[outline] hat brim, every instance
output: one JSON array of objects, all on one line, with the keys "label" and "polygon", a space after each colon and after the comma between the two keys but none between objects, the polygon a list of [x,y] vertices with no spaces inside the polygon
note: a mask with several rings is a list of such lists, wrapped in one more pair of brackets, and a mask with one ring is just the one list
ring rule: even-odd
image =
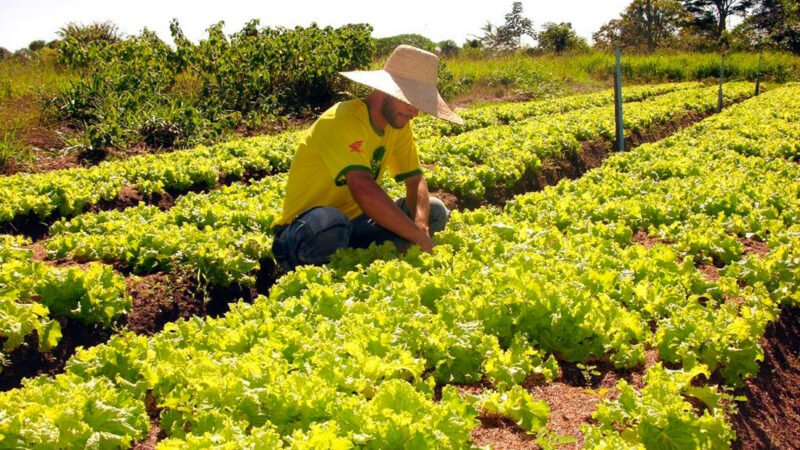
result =
[{"label": "hat brim", "polygon": [[392,75],[384,70],[377,70],[373,71],[358,71],[340,72],[340,74],[351,80],[378,90],[409,104],[422,111],[444,120],[458,124],[464,124],[463,119],[453,112],[447,105],[440,95],[435,85]]}]

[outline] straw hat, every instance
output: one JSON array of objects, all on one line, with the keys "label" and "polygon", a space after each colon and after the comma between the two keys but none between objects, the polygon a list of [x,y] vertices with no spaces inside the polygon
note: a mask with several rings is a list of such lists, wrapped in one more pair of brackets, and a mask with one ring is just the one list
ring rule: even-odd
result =
[{"label": "straw hat", "polygon": [[463,124],[463,120],[448,107],[437,90],[438,58],[435,54],[407,45],[400,45],[392,53],[382,70],[339,72],[344,76],[354,81],[381,91],[394,97],[438,118],[459,124]]}]

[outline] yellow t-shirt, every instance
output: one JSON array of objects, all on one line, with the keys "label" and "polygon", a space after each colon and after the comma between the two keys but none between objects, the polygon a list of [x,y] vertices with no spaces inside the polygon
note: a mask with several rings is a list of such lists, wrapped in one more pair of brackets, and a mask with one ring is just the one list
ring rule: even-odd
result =
[{"label": "yellow t-shirt", "polygon": [[301,141],[290,167],[282,213],[272,226],[289,224],[299,215],[316,206],[336,207],[351,220],[361,215],[362,211],[352,196],[345,179],[345,174],[352,170],[369,171],[378,183],[387,168],[398,182],[421,172],[417,151],[409,123],[399,130],[387,125],[381,134],[377,133],[370,122],[368,108],[363,100],[357,99],[338,103],[325,112],[312,126]]}]

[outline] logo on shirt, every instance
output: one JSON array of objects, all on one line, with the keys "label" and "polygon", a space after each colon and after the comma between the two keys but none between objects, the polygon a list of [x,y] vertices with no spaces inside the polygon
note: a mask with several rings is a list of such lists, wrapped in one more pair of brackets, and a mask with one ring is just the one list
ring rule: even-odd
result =
[{"label": "logo on shirt", "polygon": [[362,153],[362,149],[361,147],[363,143],[363,140],[359,140],[350,144],[349,147],[351,150],[351,152]]},{"label": "logo on shirt", "polygon": [[374,152],[372,158],[370,162],[371,166],[371,174],[374,180],[378,180],[379,174],[380,176],[381,163],[385,154],[385,147],[378,147]]}]

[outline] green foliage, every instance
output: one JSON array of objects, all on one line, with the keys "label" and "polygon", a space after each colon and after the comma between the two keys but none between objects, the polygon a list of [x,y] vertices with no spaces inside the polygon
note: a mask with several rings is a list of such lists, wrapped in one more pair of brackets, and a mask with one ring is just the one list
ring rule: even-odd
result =
[{"label": "green foliage", "polygon": [[[337,87],[336,72],[361,67],[369,62],[372,52],[369,27],[365,25],[348,25],[338,29],[316,27],[285,29],[257,29],[258,21],[248,22],[241,31],[227,38],[222,31],[222,23],[209,27],[209,37],[195,44],[184,37],[176,20],[170,27],[177,47],[175,51],[146,29],[141,35],[110,43],[106,40],[92,40],[87,43],[67,34],[60,48],[59,59],[65,65],[84,72],[85,76],[76,81],[48,104],[48,108],[56,118],[66,121],[84,131],[81,146],[87,149],[123,148],[129,143],[143,141],[153,147],[183,147],[211,140],[242,123],[250,123],[281,115],[303,113],[309,108],[320,108],[332,103]],[[187,95],[173,92],[178,75],[186,74],[199,81],[200,89]]]},{"label": "green foliage", "polygon": [[[588,115],[585,108],[571,108],[563,114],[551,116],[541,120],[524,120],[513,124],[509,133],[504,126],[493,126],[448,138],[443,138],[420,147],[420,158],[424,163],[433,165],[432,170],[426,176],[428,184],[432,189],[441,189],[456,193],[462,200],[473,201],[488,197],[492,198],[496,188],[514,189],[529,174],[537,172],[544,161],[558,155],[571,155],[579,152],[580,142],[600,138],[612,139],[615,132],[613,105],[595,107]],[[692,90],[673,92],[643,103],[632,103],[626,107],[626,125],[628,130],[644,130],[670,117],[690,114],[694,111],[712,112],[716,107],[715,88],[698,88]],[[752,85],[742,83],[728,87],[729,99],[741,99],[753,95]],[[440,169],[439,161],[460,161],[460,164],[451,163]],[[610,95],[604,98],[610,101]]]},{"label": "green foliage", "polygon": [[[106,449],[131,447],[134,440],[145,438],[149,422],[144,402],[134,398],[127,392],[118,390],[110,380],[102,378],[78,384],[67,383],[63,379],[53,383],[49,377],[45,376],[28,381],[24,396],[9,392],[0,393],[0,409],[7,411],[13,410],[14,414],[6,415],[0,423],[0,446],[7,448],[92,448]],[[37,426],[31,428],[29,420],[36,416]],[[62,408],[52,409],[44,405],[61,404]]]},{"label": "green foliage", "polygon": [[[614,54],[597,52],[561,55],[541,55],[533,56],[522,53],[489,56],[484,52],[463,49],[458,58],[447,59],[448,68],[452,73],[456,96],[469,92],[498,96],[522,95],[536,99],[562,95],[576,85],[598,88],[609,87],[614,71]],[[719,54],[681,53],[656,53],[649,55],[623,54],[623,84],[687,81],[695,81],[718,77],[721,59]],[[756,74],[760,72],[762,82],[769,80],[781,82],[796,80],[800,82],[800,59],[790,54],[765,52],[763,63],[759,66],[759,55],[755,53],[730,53],[726,55],[726,80],[755,80]]]},{"label": "green foliage", "polygon": [[438,76],[437,89],[441,96],[446,100],[450,100],[458,93],[462,86],[456,83],[453,75],[447,66],[446,62],[440,57],[438,67]]},{"label": "green foliage", "polygon": [[387,58],[395,48],[400,45],[410,45],[433,53],[436,49],[436,44],[429,39],[421,35],[415,34],[402,34],[400,35],[374,39],[375,45],[375,58]]},{"label": "green foliage", "polygon": [[445,40],[437,43],[436,45],[438,49],[439,54],[445,58],[449,58],[454,57],[458,55],[460,49],[455,41],[451,40]]},{"label": "green foliage", "polygon": [[616,46],[627,50],[652,52],[659,48],[675,48],[679,46],[676,37],[678,29],[687,18],[685,10],[678,0],[634,0],[620,15],[619,19],[613,19],[601,27],[593,36],[596,48],[604,50],[613,50]]},{"label": "green foliage", "polygon": [[[641,393],[636,392],[624,379],[619,382],[617,388],[621,393],[618,400],[601,402],[593,416],[600,425],[582,427],[586,438],[585,449],[615,448],[702,449],[728,449],[736,435],[726,420],[726,404],[730,404],[731,398],[714,386],[692,385],[690,381],[701,375],[709,376],[703,366],[691,371],[668,371],[659,363],[649,369],[645,378],[645,386]],[[700,400],[706,408],[703,413],[698,414],[684,396]]]},{"label": "green foliage", "polygon": [[31,243],[25,239],[9,236],[0,236],[0,335],[4,340],[2,352],[10,352],[20,346],[30,334],[37,332],[40,351],[48,351],[57,345],[61,335],[60,325],[55,318],[73,318],[88,324],[110,325],[130,308],[131,300],[127,295],[123,278],[115,273],[109,266],[93,263],[82,269],[77,267],[57,268],[33,259],[31,252],[26,246]]},{"label": "green foliage", "polygon": [[518,49],[522,47],[522,36],[528,36],[534,38],[536,37],[533,27],[533,23],[529,18],[525,18],[522,14],[523,10],[522,2],[516,2],[512,3],[512,10],[505,15],[505,21],[504,25],[495,27],[488,21],[482,29],[484,34],[480,39],[485,47],[497,51],[505,51]]},{"label": "green foliage", "polygon": [[760,48],[766,46],[778,50],[790,51],[796,55],[800,55],[800,2],[789,0],[758,0],[751,14],[745,20],[744,25],[751,29],[755,35],[755,44]]},{"label": "green foliage", "polygon": [[222,31],[222,22],[208,28],[209,37],[195,45],[184,37],[176,21],[170,25],[177,47],[176,51],[181,67],[200,80],[202,85],[198,103],[206,115],[222,116],[227,111],[234,111],[245,116],[252,114],[280,115],[303,112],[307,108],[318,108],[331,104],[336,90],[337,72],[367,66],[372,56],[371,28],[367,25],[349,25],[336,29],[330,27],[320,28],[314,24],[307,28],[297,27],[293,29],[275,28],[258,29],[258,20],[246,23],[241,31],[226,38]]},{"label": "green foliage", "polygon": [[503,391],[520,384],[532,375],[536,375],[548,383],[558,376],[558,362],[551,356],[545,359],[543,355],[534,348],[530,347],[526,341],[517,335],[507,350],[501,349],[497,343],[489,354],[484,364],[484,369],[488,378],[494,386]]},{"label": "green foliage", "polygon": [[[718,81],[721,59],[720,55],[711,53],[703,54],[692,53],[662,54],[656,53],[652,55],[623,55],[622,62],[623,79],[629,82],[658,81],[693,81],[714,78]],[[572,66],[568,75],[574,77],[582,75],[593,78],[612,79],[615,65],[613,54],[592,53],[587,55],[570,57],[550,61],[552,70],[557,71]],[[787,54],[765,53],[763,62],[760,69],[762,80],[767,79],[779,82],[800,80],[800,59]],[[732,53],[726,55],[726,65],[725,72],[726,80],[754,80],[759,70],[759,55],[752,53]],[[451,61],[452,70],[458,77],[458,65]]]},{"label": "green foliage", "polygon": [[709,51],[729,49],[727,29],[727,23],[729,18],[736,15],[745,16],[756,0],[680,0],[684,7],[690,16],[681,32],[682,35],[694,38],[697,42],[692,50],[704,50]]},{"label": "green foliage", "polygon": [[559,54],[565,52],[585,52],[589,50],[589,46],[585,39],[577,35],[573,29],[570,23],[563,22],[558,24],[549,22],[543,25],[542,29],[538,34],[538,47],[546,53],[554,53]]},{"label": "green foliage", "polygon": [[[157,406],[167,448],[219,447],[320,448],[468,448],[477,408],[444,383],[471,383],[488,379],[510,390],[488,393],[479,404],[486,415],[503,414],[538,436],[543,448],[553,448],[561,439],[543,431],[549,410],[516,382],[528,373],[554,371],[545,354],[580,363],[588,372],[599,359],[625,368],[643,364],[644,348],[653,348],[682,368],[670,371],[657,364],[649,368],[642,390],[620,381],[618,399],[600,402],[593,425],[583,428],[588,448],[728,448],[734,436],[727,418],[731,397],[704,380],[723,379],[731,386],[754,373],[759,354],[753,351],[778,303],[795,306],[800,298],[797,221],[800,216],[800,167],[780,156],[797,153],[800,86],[787,86],[734,106],[666,140],[611,157],[602,166],[578,179],[516,197],[502,209],[486,208],[453,213],[448,228],[436,236],[438,245],[430,255],[415,248],[399,255],[391,244],[339,252],[330,265],[301,267],[278,280],[266,297],[233,305],[224,317],[174,321],[152,337],[120,333],[104,344],[77,352],[62,375],[31,380],[25,387],[0,396],[0,446],[54,448],[96,446],[125,447],[148,431],[144,404]],[[219,234],[223,248],[235,248],[225,233],[260,227],[254,214],[278,211],[268,196],[282,181],[267,180],[185,200],[174,212],[147,208],[83,216],[60,227],[111,238],[117,222],[152,223],[182,222],[190,246],[197,230]],[[639,124],[705,105],[712,89],[685,89],[670,97],[663,95],[631,114]],[[489,117],[534,117],[530,122],[542,121],[547,107],[573,109],[580,100],[488,108]],[[116,240],[114,246],[151,254],[165,246],[169,255],[184,253],[174,234],[138,245]],[[442,150],[438,164],[453,171],[469,163],[478,146]],[[593,137],[597,111],[583,106],[583,117],[572,117],[576,136]],[[766,240],[771,251],[763,259],[736,250],[741,238]],[[696,266],[725,256],[727,265],[715,282],[706,278]],[[206,241],[195,254],[203,267],[214,267],[216,250]],[[492,127],[483,136],[496,139],[513,129]],[[641,230],[658,242],[645,246],[633,236]],[[238,247],[228,257],[252,254],[250,247]],[[466,126],[478,126],[476,116]]]},{"label": "green foliage", "polygon": [[[254,281],[252,273],[262,259],[269,256],[269,228],[280,207],[283,177],[277,176],[250,184],[247,188],[237,184],[203,196],[185,195],[167,212],[159,212],[156,207],[146,206],[83,216],[54,224],[48,247],[56,256],[120,261],[139,274],[168,269],[177,264],[189,265],[211,283],[226,285],[232,283],[250,284]],[[249,168],[267,171],[286,170],[301,134],[294,133],[278,137],[264,137],[164,155],[135,158],[82,171],[80,177],[56,178],[51,176],[9,178],[8,192],[21,200],[16,206],[50,213],[56,205],[65,213],[75,214],[87,204],[94,204],[102,198],[113,198],[125,184],[145,193],[202,185],[214,186],[220,177],[240,174]],[[466,126],[450,127],[431,118],[419,118],[417,133],[423,158],[433,157],[437,164],[446,162],[447,141],[436,138],[441,134],[451,134],[496,123],[513,122],[562,110],[584,109],[593,104],[609,104],[613,96],[607,92],[590,96],[578,96],[557,101],[498,106],[465,112]],[[675,85],[632,89],[626,98],[634,100],[692,86]],[[472,181],[455,192],[484,187]],[[430,182],[439,183],[440,176],[437,172]]]},{"label": "green foliage", "polygon": [[[0,205],[0,222],[8,222],[25,215],[34,215],[41,218],[56,217],[71,217],[102,201],[116,199],[124,185],[133,188],[146,195],[170,190],[179,191],[198,186],[214,186],[223,178],[238,177],[248,172],[286,172],[302,133],[293,132],[275,136],[265,136],[164,154],[135,157],[123,161],[107,162],[94,167],[39,174],[20,174],[0,179],[0,192],[7,200]],[[435,144],[433,139],[489,126],[521,121],[527,118],[609,104],[613,100],[610,91],[585,96],[574,96],[556,100],[493,106],[464,112],[465,126],[453,125],[424,115],[415,120],[415,132],[423,149]],[[625,99],[633,102],[674,91],[698,88],[696,83],[671,85],[635,87],[625,89]]]},{"label": "green foliage", "polygon": [[[184,195],[168,212],[160,212],[156,207],[141,205],[122,212],[111,211],[93,215],[84,215],[70,221],[58,222],[53,228],[58,235],[47,247],[56,258],[68,254],[80,259],[118,260],[135,272],[142,274],[171,269],[177,265],[187,265],[196,271],[201,279],[211,284],[224,286],[234,283],[251,286],[255,281],[254,271],[259,268],[259,262],[269,257],[272,239],[269,232],[272,222],[279,213],[284,176],[269,177],[249,186],[236,184],[207,195]],[[136,249],[129,246],[137,241]]]},{"label": "green foliage", "polygon": [[481,401],[481,408],[488,413],[497,414],[509,417],[530,434],[535,434],[541,431],[545,428],[550,413],[550,409],[546,402],[539,400],[535,400],[530,393],[520,386],[516,385],[506,392],[496,392],[491,394],[486,398]]},{"label": "green foliage", "polygon": [[123,39],[123,35],[120,32],[116,24],[110,21],[94,22],[87,25],[71,22],[58,29],[57,34],[61,40],[65,41],[72,40],[83,46],[102,43],[110,44],[115,43]]},{"label": "green foliage", "polygon": [[17,136],[16,130],[3,132],[0,142],[0,172],[19,166],[23,166],[32,161],[33,155],[29,147],[22,142]]},{"label": "green foliage", "polygon": [[[71,37],[62,42],[59,53],[59,61],[67,66],[85,71],[86,75],[73,83],[49,103],[49,111],[54,116],[84,130],[85,148],[90,149],[122,148],[129,142],[135,142],[140,139],[141,129],[146,118],[171,109],[173,100],[167,95],[174,84],[176,74],[172,61],[173,51],[152,32],[145,30],[140,35],[111,44],[106,41],[96,41],[85,44]],[[191,107],[180,110],[177,115],[192,115]],[[191,141],[178,143],[185,145]]]},{"label": "green foliage", "polygon": [[44,40],[34,40],[28,45],[28,49],[32,51],[37,51],[45,47],[46,43]]},{"label": "green foliage", "polygon": [[301,133],[294,132],[274,137],[263,137],[218,144],[210,148],[202,146],[189,150],[140,156],[121,161],[108,162],[89,168],[80,168],[41,174],[21,174],[0,178],[0,189],[8,200],[0,204],[0,222],[8,222],[23,215],[34,215],[41,218],[54,217],[71,217],[81,213],[90,206],[116,198],[124,187],[133,188],[145,195],[173,191],[184,191],[191,187],[213,187],[224,177],[241,177],[248,173],[287,171]]}]

